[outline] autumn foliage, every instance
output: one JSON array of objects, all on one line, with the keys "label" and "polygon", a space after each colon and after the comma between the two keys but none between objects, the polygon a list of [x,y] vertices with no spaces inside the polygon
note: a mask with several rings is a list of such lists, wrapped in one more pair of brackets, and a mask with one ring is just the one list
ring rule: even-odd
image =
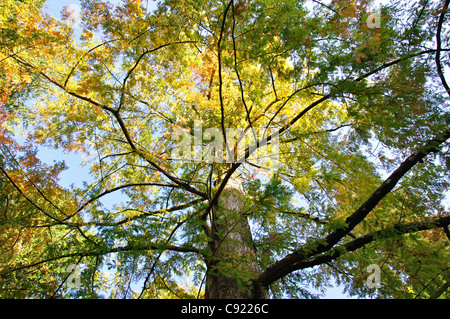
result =
[{"label": "autumn foliage", "polygon": [[[0,24],[0,297],[10,298],[317,298],[337,281],[351,296],[389,298],[448,298],[450,238],[447,195],[449,186],[450,90],[446,80],[449,53],[447,1],[394,2],[375,8],[373,1],[275,1],[271,0],[189,1],[82,1],[79,22],[67,6],[57,18],[45,12],[45,1],[2,0]],[[209,152],[213,136],[194,143],[211,128],[216,128],[226,151],[243,150],[242,161],[203,161],[201,156]],[[39,153],[49,149],[76,156],[89,171],[89,181],[82,181],[75,167],[68,167],[64,161],[43,162]],[[193,141],[188,162],[171,156],[180,145],[173,134],[182,130]],[[367,268],[373,263],[380,267],[382,284],[377,290],[366,286]],[[242,136],[226,140],[228,128],[244,132],[251,142]],[[80,266],[79,287],[72,286],[74,264]],[[266,150],[279,138],[276,162]],[[366,22],[369,17],[382,20],[378,27]],[[63,171],[75,172],[63,182],[59,179]]]}]

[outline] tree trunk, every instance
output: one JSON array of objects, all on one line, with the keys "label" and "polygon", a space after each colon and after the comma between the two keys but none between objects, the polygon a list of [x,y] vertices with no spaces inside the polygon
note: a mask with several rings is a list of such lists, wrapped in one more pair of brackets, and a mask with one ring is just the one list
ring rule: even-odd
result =
[{"label": "tree trunk", "polygon": [[252,279],[257,277],[259,273],[259,269],[256,257],[254,245],[248,221],[244,211],[245,200],[241,182],[238,177],[232,176],[229,180],[220,197],[217,206],[213,208],[213,215],[212,226],[214,237],[211,246],[213,251],[211,259],[207,261],[207,274],[206,281],[205,298],[210,299],[243,299],[252,298]]}]

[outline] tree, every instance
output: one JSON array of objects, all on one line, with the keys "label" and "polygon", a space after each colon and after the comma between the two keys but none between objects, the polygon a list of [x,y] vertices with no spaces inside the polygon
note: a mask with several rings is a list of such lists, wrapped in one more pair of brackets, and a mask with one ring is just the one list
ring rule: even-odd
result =
[{"label": "tree", "polygon": [[[448,99],[450,92],[445,76],[449,53],[446,20],[449,1],[420,1],[382,6],[378,11],[371,8],[371,1],[301,1],[243,0],[161,1],[155,10],[149,10],[147,2],[126,0],[116,6],[100,0],[83,0],[80,29],[75,31],[70,10],[64,9],[62,22],[40,12],[42,4],[24,0],[4,3],[1,56],[2,80],[2,139],[2,252],[0,276],[2,297],[250,298],[313,297],[309,286],[324,290],[333,278],[355,295],[401,298],[449,298],[449,216],[442,207],[448,186],[450,121]],[[82,154],[95,181],[82,187],[61,187],[56,179],[64,164],[44,165],[31,150],[39,144]],[[381,273],[381,286],[375,290],[367,285],[369,265],[377,265]],[[110,208],[102,204],[102,198],[122,192],[127,198]],[[79,284],[72,284],[74,264],[81,267]],[[27,144],[20,146],[10,133],[22,134]]]}]

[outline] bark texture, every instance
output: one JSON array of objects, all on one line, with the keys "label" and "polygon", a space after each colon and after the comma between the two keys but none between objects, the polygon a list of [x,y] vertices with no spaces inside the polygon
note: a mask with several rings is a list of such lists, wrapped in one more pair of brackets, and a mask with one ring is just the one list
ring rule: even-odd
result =
[{"label": "bark texture", "polygon": [[244,210],[245,201],[241,183],[238,177],[232,176],[229,180],[218,201],[218,205],[214,207],[212,226],[214,238],[211,246],[213,251],[213,258],[206,263],[208,267],[207,272],[205,298],[210,299],[241,299],[252,298],[252,279],[258,277],[259,273],[259,268],[256,257],[253,241],[249,224],[246,216]]}]

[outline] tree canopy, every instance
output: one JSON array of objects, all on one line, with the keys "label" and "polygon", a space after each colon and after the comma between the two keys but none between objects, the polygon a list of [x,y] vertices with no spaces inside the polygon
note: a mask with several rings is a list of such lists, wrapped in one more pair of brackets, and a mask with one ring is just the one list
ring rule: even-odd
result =
[{"label": "tree canopy", "polygon": [[[75,25],[70,8],[63,9],[61,20],[45,13],[43,0],[4,0],[0,8],[0,297],[11,298],[312,298],[337,281],[351,296],[387,298],[450,298],[450,215],[443,204],[449,187],[450,92],[445,71],[449,66],[448,1],[421,0],[378,4],[365,0],[297,1],[251,0],[161,0],[150,10],[151,1],[123,0],[117,4],[96,0],[81,0],[80,21]],[[82,156],[93,180],[81,186],[62,187],[59,174],[67,168],[64,162],[43,163],[37,155],[41,145]],[[381,279],[376,288],[367,285],[370,265],[378,267]],[[118,199],[111,208],[102,201],[107,196]]]}]

